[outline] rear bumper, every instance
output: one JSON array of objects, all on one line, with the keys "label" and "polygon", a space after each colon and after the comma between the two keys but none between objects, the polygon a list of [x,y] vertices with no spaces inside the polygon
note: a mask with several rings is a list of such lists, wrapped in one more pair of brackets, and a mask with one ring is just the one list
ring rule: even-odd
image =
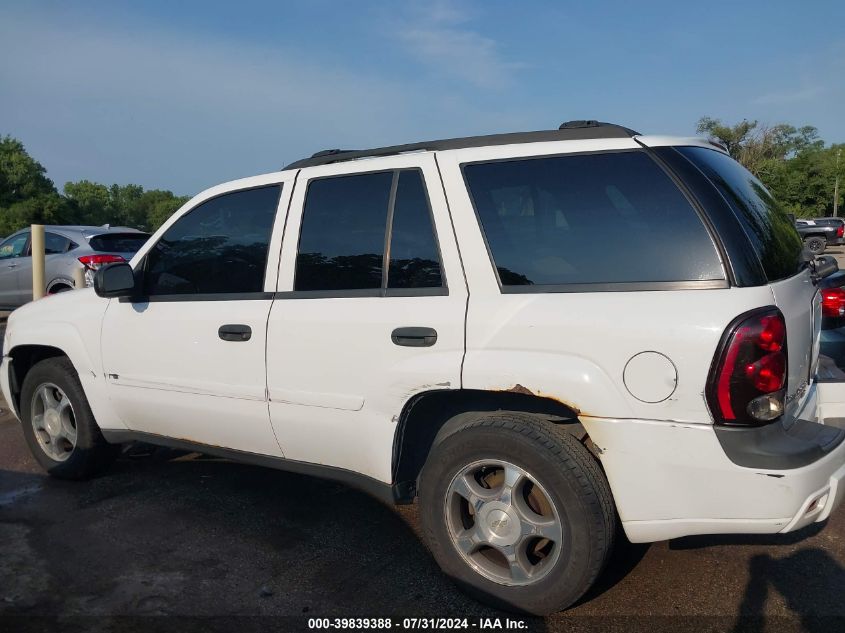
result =
[{"label": "rear bumper", "polygon": [[828,518],[845,496],[845,442],[840,442],[828,452],[798,467],[781,468],[740,466],[728,457],[711,425],[628,419],[585,418],[582,422],[601,453],[601,457],[626,534],[632,542],[650,542],[697,534],[740,533],[773,533],[788,532]]}]

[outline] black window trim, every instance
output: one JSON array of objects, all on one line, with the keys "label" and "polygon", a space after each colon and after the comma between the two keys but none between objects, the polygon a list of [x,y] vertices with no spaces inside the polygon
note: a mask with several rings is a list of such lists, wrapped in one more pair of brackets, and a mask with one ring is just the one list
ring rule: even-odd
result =
[{"label": "black window trim", "polygon": [[[422,167],[418,166],[385,168],[363,171],[347,171],[308,178],[306,174],[305,193],[299,212],[299,232],[294,260],[294,274],[292,282],[293,290],[275,292],[275,299],[300,299],[396,297],[449,296],[449,291],[447,277],[443,260],[439,236],[436,225],[427,182]],[[322,180],[373,174],[392,173],[393,177],[388,203],[382,264],[382,284],[380,288],[334,290],[296,290],[296,263],[299,253],[305,209],[307,203],[308,191],[312,183]],[[441,285],[436,287],[406,288],[387,288],[390,260],[390,244],[392,240],[393,218],[399,179],[401,172],[418,171],[422,183],[439,262],[441,277]]]},{"label": "black window trim", "polygon": [[[202,293],[192,294],[150,295],[145,292],[135,297],[123,297],[119,299],[121,303],[129,302],[134,303],[202,301],[225,301],[273,299],[274,292],[266,292],[262,290],[258,292],[228,293]],[[266,285],[267,275],[270,258],[270,246],[278,218],[279,208],[282,198],[286,180],[225,191],[202,200],[178,217],[168,229],[205,204],[221,197],[231,194],[273,187],[278,188],[278,196],[271,226],[268,244],[268,253],[261,284],[262,288]],[[147,268],[149,260],[148,255],[163,238],[167,230],[146,251],[136,271],[136,281],[140,272],[140,283],[145,291]]]},{"label": "black window trim", "polygon": [[[691,199],[684,187],[679,187],[676,180],[660,161],[655,160],[648,148],[631,148],[609,149],[507,157],[463,162],[459,164],[464,186],[468,196],[501,294],[579,293],[590,292],[622,292],[727,289],[731,286],[718,240],[699,205]],[[723,274],[726,278],[711,280],[687,280],[652,282],[591,282],[567,284],[544,284],[504,285],[501,280],[472,191],[467,180],[465,168],[469,166],[517,161],[575,156],[614,154],[619,153],[643,153],[666,175],[690,205],[701,222],[719,259]]]}]

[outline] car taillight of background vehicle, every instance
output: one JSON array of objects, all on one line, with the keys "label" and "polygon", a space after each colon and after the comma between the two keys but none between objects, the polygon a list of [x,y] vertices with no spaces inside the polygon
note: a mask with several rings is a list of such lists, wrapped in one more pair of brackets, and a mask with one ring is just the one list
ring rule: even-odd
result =
[{"label": "car taillight of background vehicle", "polygon": [[821,290],[822,302],[822,317],[840,317],[845,316],[845,291],[841,288],[830,288]]},{"label": "car taillight of background vehicle", "polygon": [[706,394],[709,406],[717,423],[728,425],[757,425],[774,421],[783,414],[787,381],[787,366],[786,327],[783,315],[777,308],[772,307],[747,313],[737,318],[726,330],[709,375]]},{"label": "car taillight of background vehicle", "polygon": [[78,258],[85,268],[85,274],[86,286],[93,286],[93,276],[97,269],[106,264],[125,262],[124,258],[118,255],[100,254],[82,256]]},{"label": "car taillight of background vehicle", "polygon": [[836,230],[836,237],[838,238],[842,238],[845,233],[845,224],[840,224]]}]

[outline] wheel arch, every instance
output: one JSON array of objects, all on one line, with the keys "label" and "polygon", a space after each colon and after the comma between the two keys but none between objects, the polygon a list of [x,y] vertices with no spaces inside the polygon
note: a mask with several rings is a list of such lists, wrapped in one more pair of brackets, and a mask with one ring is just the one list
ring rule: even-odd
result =
[{"label": "wheel arch", "polygon": [[56,288],[62,286],[66,287],[69,291],[74,289],[74,281],[68,278],[60,276],[53,279],[48,283],[46,289],[47,293],[54,293]]},{"label": "wheel arch", "polygon": [[416,493],[416,482],[431,448],[444,437],[468,422],[492,412],[509,411],[531,414],[559,426],[583,442],[588,439],[587,433],[579,419],[577,409],[556,399],[538,396],[518,386],[510,390],[500,391],[465,389],[448,389],[427,391],[414,395],[403,407],[394,437],[392,465],[393,490],[397,503],[411,503]]},{"label": "wheel arch", "polygon": [[39,344],[25,344],[15,346],[7,354],[12,360],[9,372],[9,385],[13,401],[10,405],[14,407],[16,413],[20,416],[20,399],[22,386],[27,374],[37,363],[49,358],[62,357],[70,358],[65,352],[57,347]]}]

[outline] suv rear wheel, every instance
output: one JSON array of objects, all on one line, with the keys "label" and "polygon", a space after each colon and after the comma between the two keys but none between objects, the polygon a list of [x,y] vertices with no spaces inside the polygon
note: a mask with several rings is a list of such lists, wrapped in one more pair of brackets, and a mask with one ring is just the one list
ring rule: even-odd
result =
[{"label": "suv rear wheel", "polygon": [[592,455],[575,438],[551,424],[525,413],[498,413],[480,418],[454,431],[433,448],[420,477],[421,523],[431,551],[444,571],[472,595],[496,607],[539,615],[552,613],[568,607],[584,594],[600,573],[611,550],[615,529],[615,514],[609,485]]},{"label": "suv rear wheel", "polygon": [[96,423],[73,365],[66,357],[45,359],[37,364],[27,373],[22,386],[20,406],[25,438],[33,455],[49,474],[63,479],[84,479],[99,473],[109,466],[120,451],[120,447],[108,444],[103,437]]}]

